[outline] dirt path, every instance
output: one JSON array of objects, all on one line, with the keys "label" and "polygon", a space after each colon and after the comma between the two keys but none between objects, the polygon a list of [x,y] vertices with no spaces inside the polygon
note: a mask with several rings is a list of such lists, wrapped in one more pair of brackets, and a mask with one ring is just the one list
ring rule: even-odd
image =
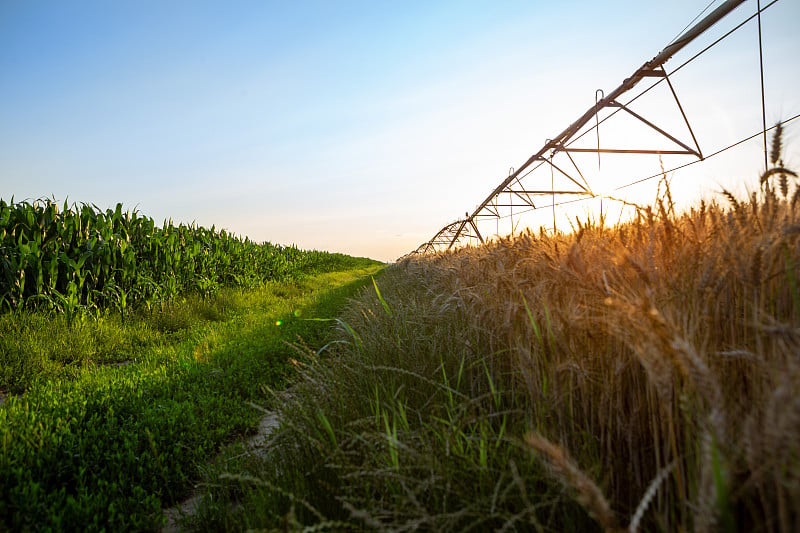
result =
[{"label": "dirt path", "polygon": [[[195,513],[199,504],[203,498],[199,491],[195,491],[191,496],[175,506],[164,510],[164,515],[166,518],[166,525],[161,529],[162,533],[176,533],[181,531],[180,525],[180,521],[182,517],[191,515]],[[257,433],[253,436],[247,439],[247,446],[253,453],[260,454],[264,453],[269,444],[267,437],[279,426],[279,419],[277,414],[272,412],[267,412],[261,419]]]}]

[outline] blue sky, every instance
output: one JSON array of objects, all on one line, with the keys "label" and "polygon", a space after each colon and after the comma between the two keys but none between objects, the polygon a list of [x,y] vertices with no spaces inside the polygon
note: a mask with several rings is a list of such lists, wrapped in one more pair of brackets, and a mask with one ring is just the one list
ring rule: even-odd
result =
[{"label": "blue sky", "polygon": [[[441,226],[473,209],[508,173],[593,104],[596,87],[609,91],[656,54],[707,5],[706,1],[647,2],[397,1],[192,2],[162,1],[73,2],[0,0],[0,198],[50,198],[112,206],[118,202],[155,218],[220,227],[255,239],[392,260],[430,238]],[[707,150],[754,132],[760,125],[755,26],[751,24],[698,68],[688,68],[674,81]],[[764,15],[769,122],[800,113],[798,74],[800,5],[782,0]],[[734,188],[758,173],[758,155],[684,179],[686,201],[724,185]],[[729,28],[756,8],[750,0],[721,25]],[[790,125],[786,144],[797,146],[800,140]],[[641,193],[652,196],[656,183]]]}]

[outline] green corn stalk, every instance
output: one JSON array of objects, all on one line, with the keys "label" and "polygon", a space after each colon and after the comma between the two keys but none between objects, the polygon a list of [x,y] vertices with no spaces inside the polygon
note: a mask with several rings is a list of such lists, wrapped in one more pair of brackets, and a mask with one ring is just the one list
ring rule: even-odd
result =
[{"label": "green corn stalk", "polygon": [[102,210],[95,205],[64,202],[62,206],[49,199],[16,203],[12,197],[10,203],[0,199],[0,297],[4,309],[46,305],[58,309],[71,308],[74,298],[83,309],[113,308],[124,314],[139,305],[151,310],[156,302],[170,301],[186,291],[194,291],[206,297],[222,286],[230,285],[251,287],[270,280],[283,280],[298,277],[329,261],[333,255],[319,252],[305,252],[293,247],[282,247],[268,243],[260,244],[220,231],[166,221],[160,226],[135,211],[125,211],[120,203],[112,209]]}]

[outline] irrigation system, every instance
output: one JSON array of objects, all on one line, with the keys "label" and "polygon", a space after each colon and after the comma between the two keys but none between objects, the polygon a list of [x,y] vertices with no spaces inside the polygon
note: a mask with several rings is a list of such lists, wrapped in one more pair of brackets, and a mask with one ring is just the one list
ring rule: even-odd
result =
[{"label": "irrigation system", "polygon": [[[428,241],[418,247],[412,254],[421,254],[441,251],[465,244],[486,242],[479,228],[479,222],[506,217],[510,210],[513,228],[513,211],[540,209],[544,198],[551,201],[546,207],[559,205],[559,200],[596,197],[572,154],[581,153],[597,154],[599,167],[601,154],[645,154],[690,156],[695,162],[703,160],[704,156],[664,65],[677,53],[742,4],[746,0],[727,0],[676,38],[654,57],[637,69],[616,88],[607,94],[597,90],[594,105],[562,131],[546,141],[544,145],[515,170],[511,169],[509,174],[477,207],[472,213],[443,227]],[[655,80],[655,84],[665,83],[686,131],[670,133],[630,107],[636,97],[626,103],[621,103],[621,98],[646,79]],[[600,146],[600,124],[616,113],[623,113],[647,129],[664,143],[664,149],[634,147],[608,148]],[[758,5],[756,13],[707,48],[716,44],[752,19],[758,16],[760,48],[760,13],[778,1],[774,0],[765,6]],[[597,139],[596,145],[589,147],[577,147],[574,142],[595,130]],[[546,180],[538,179],[538,185],[529,183],[532,179],[524,180],[539,167],[549,170]],[[601,120],[598,115],[604,110],[612,113]],[[556,154],[564,154],[557,165],[553,160]],[[762,67],[762,118],[763,114],[763,71]],[[559,188],[555,187],[555,175],[559,178]],[[686,63],[697,58],[699,53]]]}]

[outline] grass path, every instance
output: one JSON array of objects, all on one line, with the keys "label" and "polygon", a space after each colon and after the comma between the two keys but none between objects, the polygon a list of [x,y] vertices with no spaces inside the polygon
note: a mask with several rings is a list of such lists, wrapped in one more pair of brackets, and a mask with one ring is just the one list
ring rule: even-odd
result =
[{"label": "grass path", "polygon": [[32,315],[4,318],[0,324],[0,347],[6,360],[16,355],[17,370],[28,370],[21,380],[6,367],[4,380],[11,394],[0,407],[0,530],[158,530],[163,524],[162,510],[187,497],[199,476],[200,469],[223,445],[255,433],[262,414],[248,404],[255,402],[267,409],[263,388],[282,388],[294,374],[292,341],[320,347],[330,330],[330,322],[313,319],[330,319],[355,291],[383,268],[372,264],[352,270],[306,277],[298,281],[267,284],[256,290],[222,290],[212,299],[183,301],[162,312],[123,321],[110,317],[76,326]]},{"label": "grass path", "polygon": [[[201,482],[188,497],[170,508],[164,510],[165,523],[160,533],[175,533],[183,530],[183,523],[189,518],[193,517],[199,508],[205,495],[205,488]],[[247,454],[266,456],[270,443],[269,438],[279,426],[281,420],[274,411],[265,411],[260,420],[255,434],[250,436],[245,440],[239,440],[228,447],[244,446]]]}]

